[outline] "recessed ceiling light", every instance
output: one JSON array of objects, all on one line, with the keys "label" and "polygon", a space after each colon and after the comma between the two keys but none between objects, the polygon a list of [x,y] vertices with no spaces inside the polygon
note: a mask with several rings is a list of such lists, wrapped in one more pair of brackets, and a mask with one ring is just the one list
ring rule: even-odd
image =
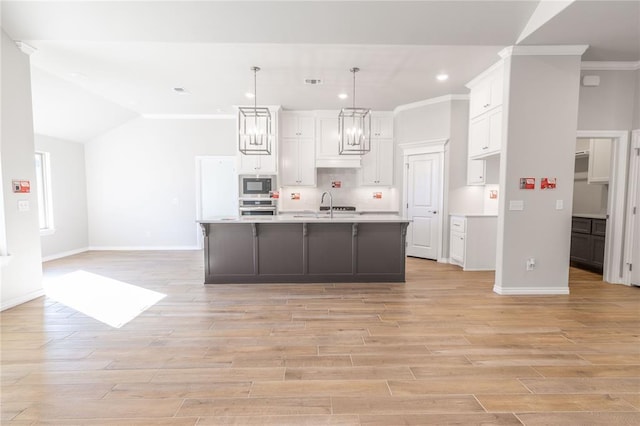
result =
[{"label": "recessed ceiling light", "polygon": [[173,91],[179,94],[187,94],[189,93],[185,88],[181,87],[175,87],[174,86]]},{"label": "recessed ceiling light", "polygon": [[87,79],[87,76],[79,72],[72,72],[69,74],[72,78],[77,79]]},{"label": "recessed ceiling light", "polygon": [[449,75],[444,73],[443,73],[436,75],[436,79],[439,81],[446,81],[449,77]]},{"label": "recessed ceiling light", "polygon": [[348,95],[345,93],[341,93],[338,95],[339,99],[342,99],[343,100],[348,98]]},{"label": "recessed ceiling light", "polygon": [[252,99],[256,96],[255,95],[254,93],[247,92],[246,94],[245,92],[245,97],[251,99]]}]

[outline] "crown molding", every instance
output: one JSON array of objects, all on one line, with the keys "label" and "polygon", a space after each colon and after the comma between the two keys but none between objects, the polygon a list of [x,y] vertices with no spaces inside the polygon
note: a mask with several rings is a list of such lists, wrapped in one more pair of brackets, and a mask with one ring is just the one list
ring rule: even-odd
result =
[{"label": "crown molding", "polygon": [[429,105],[445,102],[455,101],[462,100],[466,101],[469,100],[469,95],[459,95],[451,94],[425,100],[419,101],[412,103],[401,105],[397,107],[393,110],[394,114],[403,111],[417,108]]},{"label": "crown molding", "polygon": [[519,46],[510,46],[502,50],[498,53],[501,58],[505,58],[511,56],[570,56],[574,55],[581,56],[587,49],[590,45],[539,45],[523,46],[517,45]]},{"label": "crown molding", "polygon": [[15,43],[20,50],[25,54],[29,56],[38,50],[34,47],[22,41],[15,41]]},{"label": "crown molding", "polygon": [[581,64],[581,69],[587,71],[631,71],[640,70],[640,61],[583,61]]}]

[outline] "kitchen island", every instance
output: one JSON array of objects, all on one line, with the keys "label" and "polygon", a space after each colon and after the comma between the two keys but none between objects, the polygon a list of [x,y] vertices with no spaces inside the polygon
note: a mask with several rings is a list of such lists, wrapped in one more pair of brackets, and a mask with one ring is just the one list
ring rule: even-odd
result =
[{"label": "kitchen island", "polygon": [[232,283],[299,283],[322,282],[405,282],[405,248],[406,230],[410,220],[394,215],[336,215],[332,218],[327,214],[302,214],[300,215],[248,216],[237,218],[224,218],[199,221],[204,235],[205,284]]}]

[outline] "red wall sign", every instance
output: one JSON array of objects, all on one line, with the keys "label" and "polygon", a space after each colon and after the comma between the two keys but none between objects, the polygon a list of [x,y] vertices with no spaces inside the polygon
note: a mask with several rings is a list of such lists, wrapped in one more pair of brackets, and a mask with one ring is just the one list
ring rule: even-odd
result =
[{"label": "red wall sign", "polygon": [[13,180],[12,182],[13,192],[16,193],[30,193],[30,181],[24,180]]}]

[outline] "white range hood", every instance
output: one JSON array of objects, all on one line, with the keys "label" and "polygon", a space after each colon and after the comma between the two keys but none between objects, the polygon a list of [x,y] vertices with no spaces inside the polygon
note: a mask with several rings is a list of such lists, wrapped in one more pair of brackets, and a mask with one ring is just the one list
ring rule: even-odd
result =
[{"label": "white range hood", "polygon": [[316,168],[361,168],[361,156],[341,156],[337,157],[328,158],[330,157],[320,158],[316,159]]}]

